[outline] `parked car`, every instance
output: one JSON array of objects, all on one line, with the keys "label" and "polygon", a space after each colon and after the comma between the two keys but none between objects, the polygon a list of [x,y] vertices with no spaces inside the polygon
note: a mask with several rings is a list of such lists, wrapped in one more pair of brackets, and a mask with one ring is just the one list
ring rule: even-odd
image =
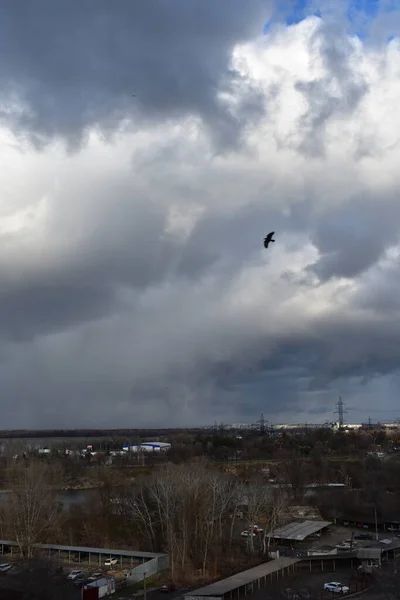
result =
[{"label": "parked car", "polygon": [[361,540],[373,540],[373,535],[365,533],[361,533],[363,534],[356,535],[355,534],[354,539]]},{"label": "parked car", "polygon": [[335,548],[340,551],[346,551],[351,550],[355,548],[356,544],[351,544],[351,542],[343,541],[345,542],[341,542],[335,545]]},{"label": "parked car", "polygon": [[244,530],[246,531],[242,531],[240,535],[243,537],[254,537],[257,535],[252,531]]},{"label": "parked car", "polygon": [[11,565],[8,563],[3,563],[1,564],[0,565],[0,573],[5,573],[11,569]]},{"label": "parked car", "polygon": [[349,587],[338,582],[330,582],[324,584],[324,589],[325,591],[329,591],[333,593],[344,594],[348,594],[349,592]]},{"label": "parked car", "polygon": [[110,558],[106,560],[104,564],[106,567],[113,566],[117,564],[118,564],[118,560],[119,559],[110,557]]},{"label": "parked car", "polygon": [[98,572],[96,572],[89,576],[87,580],[87,583],[92,583],[98,580],[99,579],[103,578],[104,576],[102,573]]},{"label": "parked car", "polygon": [[77,587],[82,587],[89,581],[83,576],[78,576],[74,581],[74,585]]},{"label": "parked car", "polygon": [[165,584],[160,587],[159,590],[161,592],[168,593],[166,592],[171,592],[176,590],[176,586],[174,584],[170,583],[169,584]]},{"label": "parked car", "polygon": [[68,580],[72,580],[73,581],[79,577],[83,576],[83,574],[84,574],[82,570],[72,570],[67,577]]}]

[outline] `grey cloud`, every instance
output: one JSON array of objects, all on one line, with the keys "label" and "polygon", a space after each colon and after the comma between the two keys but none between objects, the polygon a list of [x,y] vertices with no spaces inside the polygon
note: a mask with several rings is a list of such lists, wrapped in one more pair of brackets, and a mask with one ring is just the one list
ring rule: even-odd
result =
[{"label": "grey cloud", "polygon": [[389,196],[381,199],[373,198],[366,191],[365,195],[353,198],[343,206],[322,216],[316,224],[312,236],[312,240],[321,254],[320,260],[309,268],[314,273],[323,281],[335,277],[356,277],[382,257],[387,247],[399,240],[399,229],[400,209],[397,198]]},{"label": "grey cloud", "polygon": [[299,81],[295,84],[295,88],[302,93],[308,103],[308,109],[305,115],[300,119],[299,126],[304,135],[299,148],[306,155],[323,157],[325,153],[324,138],[325,126],[331,117],[347,115],[352,114],[357,107],[368,90],[368,85],[355,71],[351,64],[354,51],[347,37],[347,33],[338,21],[325,23],[321,21],[309,42],[311,53],[317,52],[322,60],[323,66],[327,71],[326,75],[314,81]]},{"label": "grey cloud", "polygon": [[[266,419],[305,420],[332,412],[338,388],[363,406],[364,394],[371,406],[374,396],[390,380],[387,405],[394,401],[400,352],[397,303],[397,264],[376,274],[376,262],[398,238],[400,215],[398,199],[386,189],[380,198],[368,191],[352,197],[338,185],[338,208],[326,210],[318,205],[317,190],[323,190],[322,171],[307,169],[298,177],[302,158],[286,163],[257,164],[241,172],[238,153],[219,160],[198,157],[204,146],[177,135],[135,150],[130,166],[81,174],[76,163],[64,161],[59,190],[52,195],[43,246],[35,249],[24,234],[3,241],[0,256],[0,385],[3,427],[195,425],[217,421],[252,421],[263,411]],[[215,133],[216,145],[235,144],[246,123],[262,115],[260,90],[229,71],[229,52],[235,43],[257,35],[269,2],[149,2],[86,2],[26,4],[21,15],[15,1],[1,3],[0,79],[7,84],[6,93],[26,102],[26,112],[11,114],[3,104],[4,118],[24,135],[37,136],[38,142],[61,136],[77,146],[90,126],[110,135],[128,115],[132,128],[185,115],[199,115]],[[322,151],[324,123],[337,114],[349,116],[365,92],[362,81],[354,78],[348,60],[349,49],[334,30],[321,27],[312,43],[320,44],[330,76],[314,85],[299,84],[309,101],[310,113],[302,124],[307,140]],[[281,277],[270,275],[288,239],[300,256],[308,233],[321,258],[303,274],[292,273],[290,261]],[[166,234],[165,226],[171,203],[184,207],[194,201],[206,209],[187,238]],[[342,276],[356,278],[358,290],[340,310],[324,302],[326,280]],[[261,289],[240,289],[244,307],[236,308],[231,286],[243,272],[260,265]],[[246,85],[239,108],[233,116],[216,97],[217,89]],[[277,242],[266,256],[261,244],[268,229],[277,231]],[[294,179],[289,202],[284,181],[275,176],[275,167]],[[339,100],[325,90],[326,84],[339,83]],[[311,290],[317,295],[314,306],[302,306]],[[357,181],[353,187],[359,190],[366,186]]]},{"label": "grey cloud", "polygon": [[[288,421],[313,419],[306,415],[308,408],[330,412],[336,399],[336,389],[349,390],[349,381],[356,381],[370,398],[376,379],[397,373],[400,355],[398,319],[384,318],[378,313],[367,320],[356,310],[346,316],[338,312],[309,324],[307,333],[294,333],[289,327],[274,335],[248,329],[245,316],[240,320],[221,320],[215,312],[216,299],[222,295],[224,284],[222,280],[205,295],[187,286],[179,286],[168,301],[157,296],[156,291],[129,310],[125,317],[85,326],[24,344],[3,357],[0,373],[4,397],[17,396],[21,407],[34,402],[43,427],[57,425],[57,411],[64,415],[63,424],[75,425],[77,412],[82,404],[97,407],[78,418],[81,425],[95,422],[99,426],[117,426],[129,422],[133,425],[186,425],[219,421],[253,420],[261,411],[273,422],[286,413]],[[36,417],[28,413],[19,417],[21,423],[34,423]]]},{"label": "grey cloud", "polygon": [[[72,150],[83,143],[88,127],[98,126],[106,136],[116,130],[124,120],[130,119],[134,128],[149,122],[193,114],[200,115],[213,132],[220,147],[235,142],[243,126],[261,114],[262,106],[261,97],[252,94],[251,83],[243,79],[240,83],[246,91],[237,117],[233,116],[218,99],[217,92],[221,85],[228,88],[238,83],[239,74],[230,69],[230,53],[234,45],[261,33],[263,24],[271,14],[272,0],[253,0],[248,4],[235,0],[222,0],[217,3],[205,3],[198,0],[135,2],[120,0],[117,5],[104,0],[76,0],[55,3],[49,0],[21,4],[7,0],[0,6],[0,75],[2,107],[0,115],[2,120],[40,146],[55,137],[65,138]],[[16,99],[22,108],[13,108],[12,103]]]}]

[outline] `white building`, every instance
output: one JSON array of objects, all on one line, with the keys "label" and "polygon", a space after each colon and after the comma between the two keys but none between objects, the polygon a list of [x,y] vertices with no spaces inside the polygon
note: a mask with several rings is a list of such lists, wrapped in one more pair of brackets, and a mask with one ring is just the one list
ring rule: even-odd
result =
[{"label": "white building", "polygon": [[167,451],[171,449],[171,445],[170,443],[162,442],[145,442],[141,444],[140,445],[140,449],[143,451]]}]

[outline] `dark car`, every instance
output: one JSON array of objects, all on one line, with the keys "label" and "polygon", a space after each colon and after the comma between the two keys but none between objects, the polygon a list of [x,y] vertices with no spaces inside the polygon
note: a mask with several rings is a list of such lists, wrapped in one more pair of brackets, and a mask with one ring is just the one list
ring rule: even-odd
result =
[{"label": "dark car", "polygon": [[169,584],[165,584],[160,587],[159,591],[162,592],[171,592],[176,590],[176,586],[174,584],[170,583]]},{"label": "dark car", "polygon": [[84,577],[79,577],[74,580],[74,584],[75,586],[80,588],[84,586],[87,582],[87,579]]},{"label": "dark car", "polygon": [[373,540],[373,536],[371,534],[363,533],[362,534],[356,535],[355,534],[354,539],[361,540]]}]

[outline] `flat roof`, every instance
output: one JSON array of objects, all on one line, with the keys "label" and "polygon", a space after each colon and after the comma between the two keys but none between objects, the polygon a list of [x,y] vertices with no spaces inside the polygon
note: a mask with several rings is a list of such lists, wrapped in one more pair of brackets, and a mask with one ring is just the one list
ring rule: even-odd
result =
[{"label": "flat roof", "polygon": [[284,558],[275,559],[229,577],[185,594],[185,597],[198,596],[221,596],[264,577],[281,570],[296,563],[301,562],[301,559],[282,557]]},{"label": "flat roof", "polygon": [[[40,544],[33,544],[34,547],[43,549],[54,550],[64,552],[86,553],[103,555],[107,555],[143,559],[153,559],[153,558],[165,556],[163,553],[156,553],[124,550],[118,549],[108,549],[89,547],[71,546]],[[0,545],[14,546],[18,546],[18,542],[12,541],[0,540]]]},{"label": "flat roof", "polygon": [[295,521],[272,531],[266,536],[272,538],[302,541],[307,537],[332,524],[330,521],[312,520],[305,520],[303,521]]}]

